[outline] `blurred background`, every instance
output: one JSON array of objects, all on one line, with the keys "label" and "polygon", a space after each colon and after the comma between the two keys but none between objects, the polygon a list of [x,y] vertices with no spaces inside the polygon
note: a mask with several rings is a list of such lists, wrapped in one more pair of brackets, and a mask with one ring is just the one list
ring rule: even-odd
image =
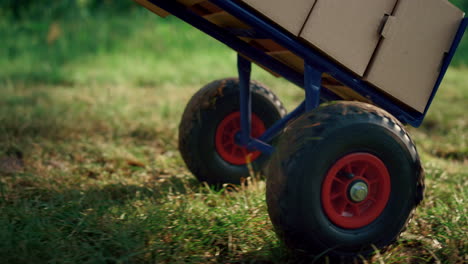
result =
[{"label": "blurred background", "polygon": [[[174,17],[162,19],[129,0],[0,0],[0,262],[5,263],[252,263],[291,263],[296,261],[277,240],[267,215],[264,194],[265,182],[259,179],[248,186],[235,187],[238,192],[216,191],[198,183],[186,168],[177,150],[177,127],[186,103],[199,88],[215,79],[236,76],[236,53]],[[392,248],[374,259],[374,263],[466,263],[467,245],[468,155],[468,35],[462,43],[423,125],[419,129],[408,128],[418,147],[426,172],[427,195],[424,204],[419,207],[408,229]],[[290,110],[303,99],[303,90],[256,67],[252,76],[272,89]],[[468,0],[450,0],[467,13]]]},{"label": "blurred background", "polygon": [[[166,72],[159,76],[152,73],[162,67],[159,59],[164,52],[164,68],[169,61],[173,63],[179,59],[191,60],[212,48],[213,59],[222,59],[216,56],[224,52],[221,45],[172,17],[164,20],[148,12],[130,0],[55,0],[44,3],[40,1],[26,0],[3,0],[0,4],[0,26],[2,41],[0,49],[0,80],[14,80],[54,83],[122,82],[136,84],[157,84],[168,80],[176,82],[177,77],[205,80],[206,75],[194,69],[180,69],[180,74]],[[458,52],[453,65],[468,64],[468,44],[465,40]],[[449,0],[464,10],[468,10],[468,0]],[[220,63],[217,67],[223,68],[232,63]]]}]

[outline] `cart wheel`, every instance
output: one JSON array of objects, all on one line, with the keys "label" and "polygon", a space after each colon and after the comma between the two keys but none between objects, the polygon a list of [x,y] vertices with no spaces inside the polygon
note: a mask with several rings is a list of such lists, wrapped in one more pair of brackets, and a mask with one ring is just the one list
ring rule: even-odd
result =
[{"label": "cart wheel", "polygon": [[267,171],[267,199],[269,215],[277,233],[288,247],[316,255],[324,256],[344,262],[370,256],[376,248],[382,249],[394,242],[405,227],[411,217],[413,210],[422,200],[424,188],[423,172],[417,150],[401,123],[388,113],[371,105],[357,102],[341,102],[319,107],[290,123],[278,140],[277,148],[268,165]]},{"label": "cart wheel", "polygon": [[[205,181],[210,184],[217,185],[225,183],[239,184],[242,177],[246,177],[250,174],[247,166],[249,162],[254,170],[260,170],[268,157],[257,151],[249,151],[235,143],[235,138],[240,130],[239,93],[239,80],[234,78],[215,81],[205,86],[192,97],[185,110],[179,128],[179,150],[189,170],[201,181]],[[287,112],[280,101],[271,91],[257,83],[251,82],[252,98],[252,135],[257,138]]]}]

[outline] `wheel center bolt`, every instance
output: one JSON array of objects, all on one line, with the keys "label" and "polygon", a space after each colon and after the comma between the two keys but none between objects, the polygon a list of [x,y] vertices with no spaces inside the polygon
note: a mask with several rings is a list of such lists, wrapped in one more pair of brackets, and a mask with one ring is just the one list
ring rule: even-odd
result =
[{"label": "wheel center bolt", "polygon": [[354,202],[361,202],[365,200],[368,194],[368,187],[366,183],[362,181],[358,181],[354,183],[353,183],[349,189],[349,195],[350,199]]}]

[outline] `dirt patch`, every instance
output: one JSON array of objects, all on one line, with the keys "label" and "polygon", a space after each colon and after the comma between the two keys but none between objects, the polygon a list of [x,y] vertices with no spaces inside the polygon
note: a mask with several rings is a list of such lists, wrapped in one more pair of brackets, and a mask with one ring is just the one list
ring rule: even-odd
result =
[{"label": "dirt patch", "polygon": [[4,157],[0,157],[0,174],[11,174],[20,173],[24,171],[24,163],[21,157],[17,157],[5,156]]}]

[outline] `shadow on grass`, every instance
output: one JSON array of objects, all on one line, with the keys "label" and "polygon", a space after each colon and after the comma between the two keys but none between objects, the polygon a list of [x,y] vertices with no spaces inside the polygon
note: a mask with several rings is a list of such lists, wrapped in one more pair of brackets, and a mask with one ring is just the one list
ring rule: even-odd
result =
[{"label": "shadow on grass", "polygon": [[[182,179],[181,177],[171,177],[165,178],[163,182],[149,187],[144,187],[135,185],[117,184],[110,184],[103,186],[105,187],[90,188],[84,191],[80,191],[83,201],[92,206],[97,201],[108,201],[110,205],[115,205],[124,204],[129,201],[136,200],[146,200],[148,199],[156,203],[160,199],[164,197],[169,193],[173,193],[183,195],[188,193],[201,192],[202,188],[196,179]],[[63,193],[76,191],[72,189]]]},{"label": "shadow on grass", "polygon": [[[232,229],[232,226],[224,226],[230,221],[224,222],[207,214],[196,215],[197,221],[192,223],[187,216],[191,211],[186,199],[211,191],[193,179],[186,179],[175,177],[168,178],[162,183],[149,187],[121,184],[108,184],[101,187],[50,189],[39,188],[45,184],[33,180],[33,175],[17,175],[12,177],[23,178],[15,182],[14,186],[9,186],[10,193],[0,192],[0,207],[4,208],[0,221],[0,253],[10,252],[6,262],[42,262],[57,259],[66,259],[71,262],[94,261],[116,263],[122,262],[141,263],[258,263],[262,264],[291,263],[331,263],[324,260],[289,252],[281,243],[266,242],[262,249],[245,252],[228,252],[228,242],[223,240],[227,235],[223,228]],[[197,241],[211,240],[207,234],[219,237],[214,242],[218,243],[222,241],[221,245],[207,242],[200,248]],[[219,255],[202,255],[201,249],[213,251],[213,247],[221,250]],[[181,200],[164,200],[171,193],[179,197],[186,197]],[[21,247],[17,247],[21,243],[25,244]],[[51,247],[58,250],[50,251]],[[35,241],[41,241],[38,245]]]},{"label": "shadow on grass", "polygon": [[[350,262],[341,262],[338,260],[333,260],[329,259],[325,256],[319,256],[307,255],[299,252],[295,252],[291,250],[288,250],[285,246],[281,244],[273,247],[255,251],[248,252],[242,255],[239,260],[230,262],[228,263],[237,264],[328,264],[332,263],[335,264],[346,263]],[[353,263],[357,264],[366,263],[361,260],[356,259]]]},{"label": "shadow on grass", "polygon": [[72,119],[82,118],[81,114],[77,115],[73,113],[81,113],[86,109],[86,105],[76,102],[72,105],[66,103],[61,101],[53,100],[52,95],[41,89],[24,94],[17,94],[9,90],[5,91],[4,97],[0,98],[0,145],[16,144],[12,141],[23,143],[35,138],[52,139],[60,139],[67,138],[79,132],[82,126],[77,125],[81,121]]},{"label": "shadow on grass", "polygon": [[[206,187],[201,185],[195,178],[187,179],[173,176],[171,177],[164,177],[163,180],[156,184],[151,184],[147,187],[128,184],[116,183],[93,187],[87,187],[83,189],[75,188],[66,188],[62,189],[43,181],[33,174],[26,172],[21,173],[4,173],[0,175],[3,179],[7,179],[11,183],[9,187],[9,191],[14,194],[12,198],[16,200],[26,200],[37,201],[43,203],[55,203],[53,202],[80,204],[83,207],[87,207],[91,208],[104,205],[108,206],[121,205],[133,200],[150,200],[156,202],[160,199],[170,194],[184,195],[188,193],[205,193],[209,191]],[[7,193],[2,193],[0,197],[4,201],[10,200]],[[44,189],[42,185],[48,185],[52,188]],[[92,186],[92,182],[87,184]]]}]

